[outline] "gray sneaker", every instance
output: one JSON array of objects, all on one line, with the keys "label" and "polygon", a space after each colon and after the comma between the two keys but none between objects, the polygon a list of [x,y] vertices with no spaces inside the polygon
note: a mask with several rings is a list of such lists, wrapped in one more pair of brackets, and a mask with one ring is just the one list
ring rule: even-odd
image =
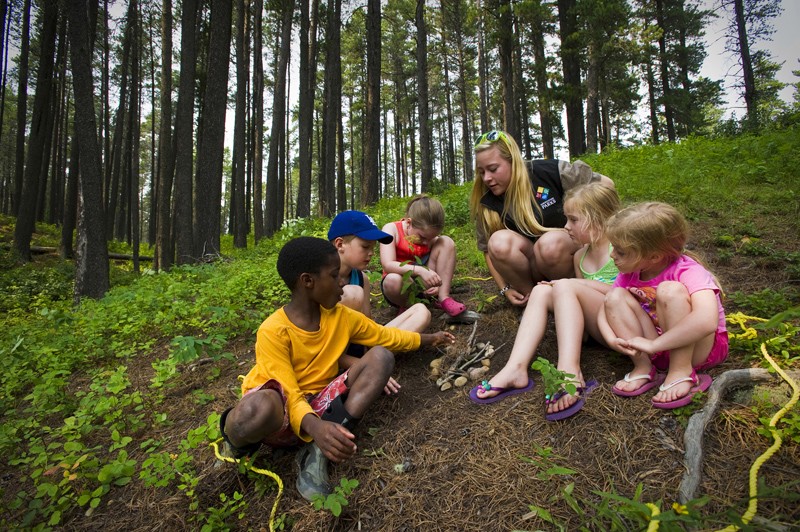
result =
[{"label": "gray sneaker", "polygon": [[299,469],[296,484],[297,489],[306,500],[311,501],[313,496],[318,494],[324,497],[333,492],[329,479],[328,470],[328,460],[323,454],[320,448],[312,442],[304,446],[297,454],[296,461]]}]

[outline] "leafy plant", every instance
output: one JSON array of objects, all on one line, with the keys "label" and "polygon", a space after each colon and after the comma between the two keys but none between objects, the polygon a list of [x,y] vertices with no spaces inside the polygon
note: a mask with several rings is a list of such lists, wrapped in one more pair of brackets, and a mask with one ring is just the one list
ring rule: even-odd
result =
[{"label": "leafy plant", "polygon": [[538,356],[537,359],[532,363],[531,368],[541,373],[543,381],[545,394],[548,399],[553,397],[562,387],[569,394],[574,395],[578,389],[575,380],[574,382],[575,375],[556,369],[558,368],[546,359]]},{"label": "leafy plant", "polygon": [[350,479],[343,477],[340,481],[339,485],[335,486],[333,493],[326,496],[317,494],[312,497],[312,505],[315,510],[326,510],[336,517],[340,517],[343,507],[348,505],[347,497],[351,495],[354,490],[359,484],[358,480]]}]

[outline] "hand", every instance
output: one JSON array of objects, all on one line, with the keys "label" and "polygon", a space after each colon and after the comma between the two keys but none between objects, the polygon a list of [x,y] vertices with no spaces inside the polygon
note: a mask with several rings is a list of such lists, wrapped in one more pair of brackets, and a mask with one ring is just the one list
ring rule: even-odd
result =
[{"label": "hand", "polygon": [[434,271],[423,267],[417,270],[418,275],[422,280],[426,290],[429,289],[441,286],[442,282],[440,276]]},{"label": "hand", "polygon": [[640,353],[638,351],[629,347],[626,340],[618,337],[608,342],[608,346],[612,349],[620,353],[630,356],[636,356]]},{"label": "hand", "polygon": [[654,341],[643,337],[636,337],[629,339],[619,339],[619,345],[624,348],[647,355],[653,355],[657,350],[654,345]]},{"label": "hand", "polygon": [[315,422],[308,432],[326,457],[333,462],[341,462],[350,458],[356,453],[357,447],[354,442],[355,436],[340,424],[322,420],[318,418],[318,422]]},{"label": "hand", "polygon": [[436,346],[446,344],[453,344],[455,341],[455,337],[451,333],[444,331],[439,331],[432,334],[433,338],[431,345]]},{"label": "hand", "polygon": [[401,388],[399,384],[394,378],[390,377],[387,383],[384,387],[384,393],[389,396],[398,394]]},{"label": "hand", "polygon": [[528,300],[529,296],[528,295],[524,295],[513,288],[509,288],[504,295],[508,299],[510,303],[516,306],[521,306],[526,304]]}]

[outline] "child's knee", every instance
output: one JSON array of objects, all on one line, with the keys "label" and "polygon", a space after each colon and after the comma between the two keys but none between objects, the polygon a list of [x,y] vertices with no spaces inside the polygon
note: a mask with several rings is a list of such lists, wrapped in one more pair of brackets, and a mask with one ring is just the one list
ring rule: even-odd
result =
[{"label": "child's knee", "polygon": [[656,301],[662,302],[690,301],[690,296],[685,285],[677,281],[664,281],[657,286],[656,291]]},{"label": "child's knee", "polygon": [[362,359],[370,366],[384,373],[388,376],[394,370],[395,360],[394,354],[383,346],[377,346],[370,349]]},{"label": "child's knee", "polygon": [[283,418],[283,402],[279,392],[273,389],[255,391],[245,395],[228,417],[225,430],[227,434],[239,435],[251,432],[273,423],[279,418]]},{"label": "child's knee", "polygon": [[618,288],[612,288],[605,296],[604,303],[607,308],[626,304],[628,299],[630,296],[629,292],[626,289],[617,287]]}]

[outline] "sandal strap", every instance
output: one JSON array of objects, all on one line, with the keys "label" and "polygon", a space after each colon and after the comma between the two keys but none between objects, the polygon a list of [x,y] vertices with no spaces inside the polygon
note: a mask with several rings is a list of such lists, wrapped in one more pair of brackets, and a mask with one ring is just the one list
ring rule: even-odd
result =
[{"label": "sandal strap", "polygon": [[654,377],[650,373],[646,374],[641,374],[632,376],[628,372],[623,379],[624,381],[629,383],[634,381],[643,379],[648,381],[648,382],[652,381]]},{"label": "sandal strap", "polygon": [[691,376],[677,379],[669,383],[666,383],[659,386],[659,391],[666,391],[684,382],[691,382],[694,386],[698,381],[695,373],[693,372]]}]

